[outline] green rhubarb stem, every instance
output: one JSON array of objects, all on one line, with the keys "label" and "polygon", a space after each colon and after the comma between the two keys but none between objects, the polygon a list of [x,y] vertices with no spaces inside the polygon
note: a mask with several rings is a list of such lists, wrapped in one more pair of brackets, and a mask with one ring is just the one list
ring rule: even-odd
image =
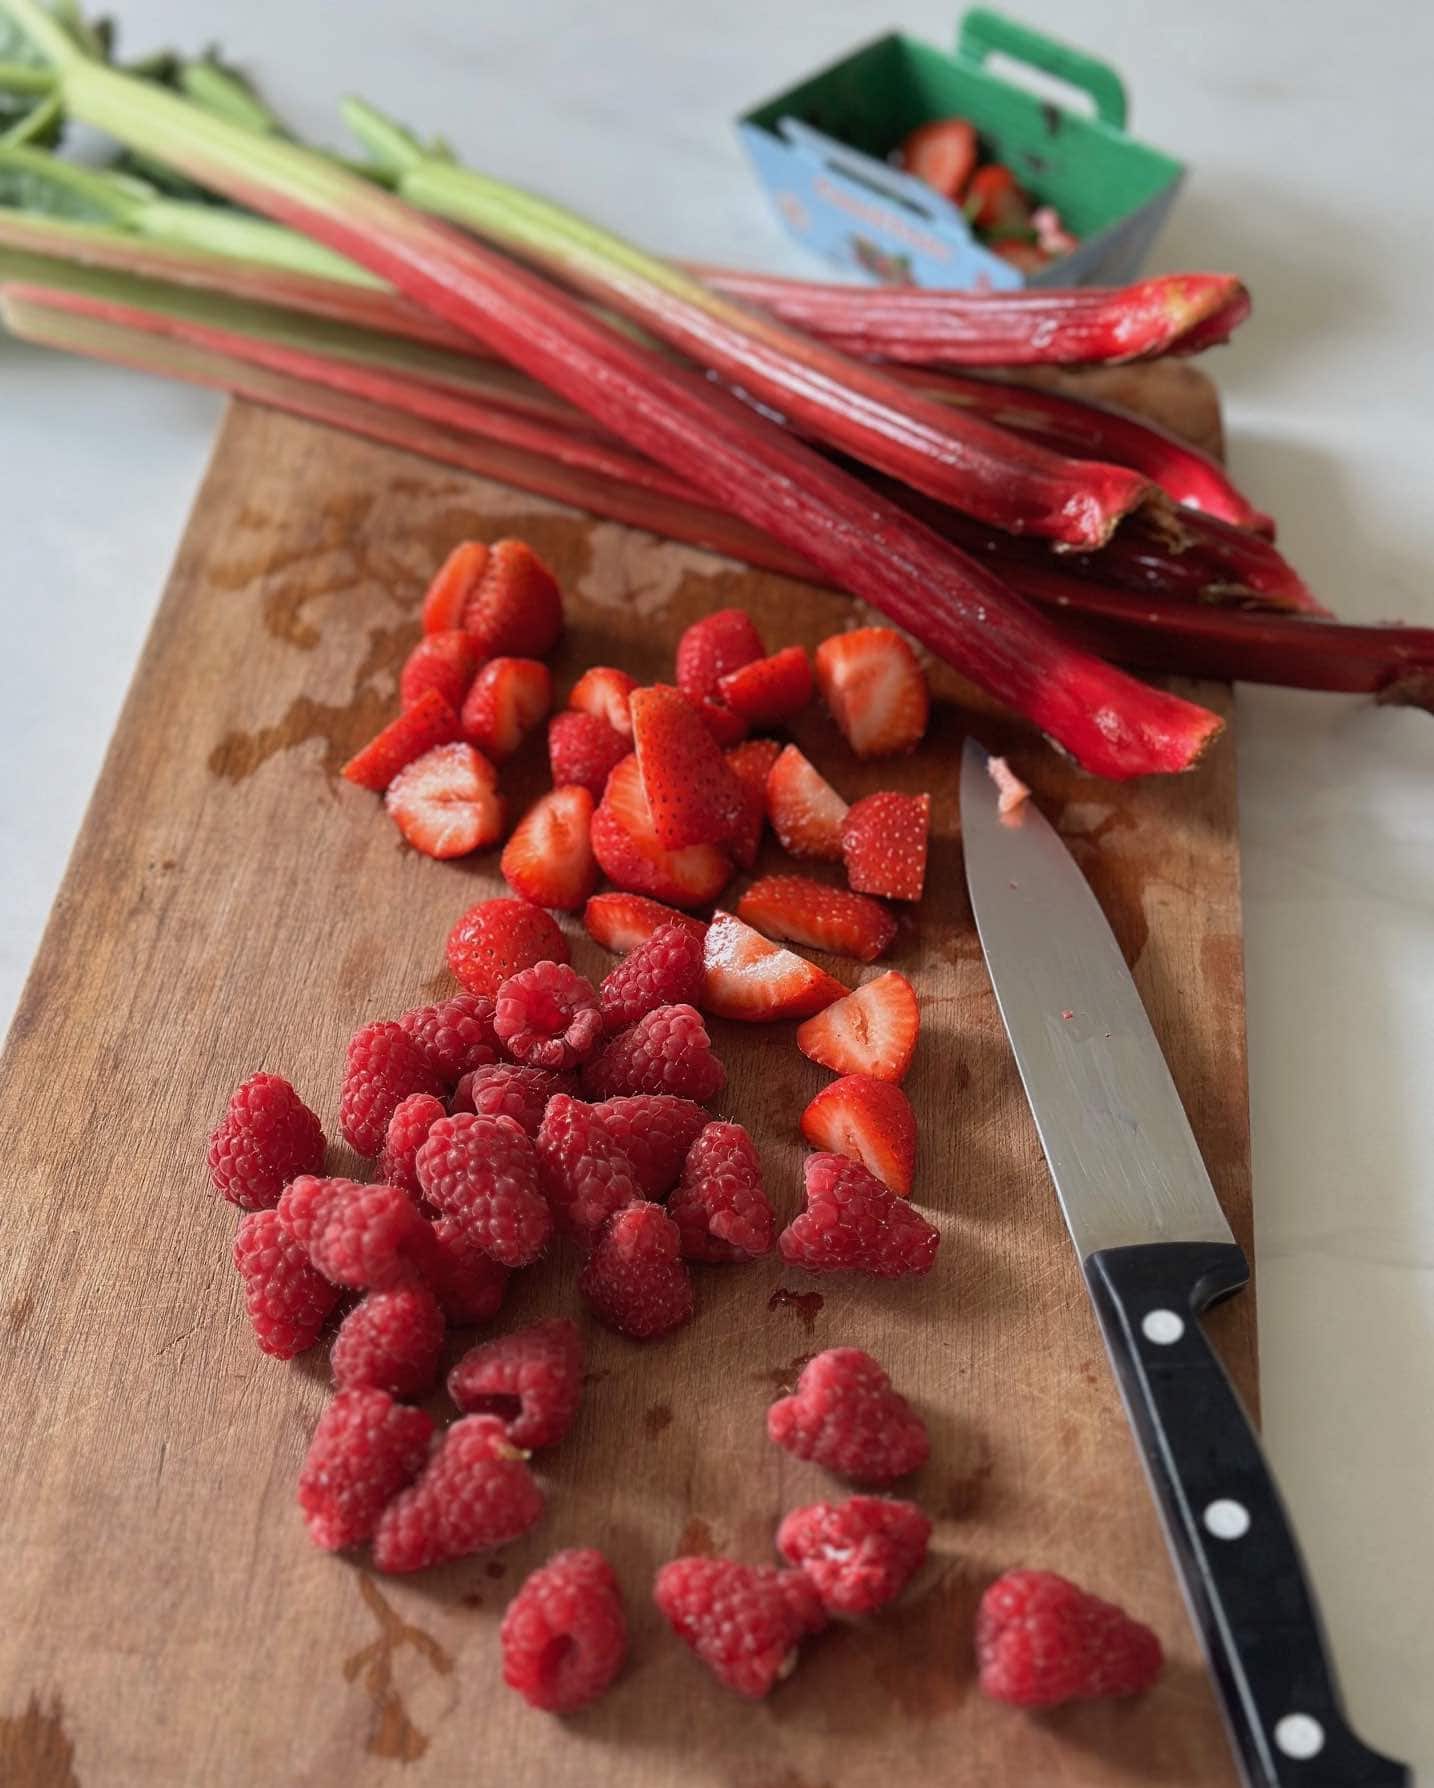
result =
[{"label": "green rhubarb stem", "polygon": [[32,64],[0,61],[0,90],[22,95],[29,94],[40,96],[50,93],[56,84],[54,73],[49,69]]},{"label": "green rhubarb stem", "polygon": [[1094,460],[1077,460],[1015,435],[971,413],[959,412],[715,291],[691,275],[555,204],[425,152],[413,138],[362,101],[345,105],[345,118],[412,204],[457,223],[534,263],[629,318],[743,391],[780,411],[798,429],[993,525],[1074,545],[1102,545],[1122,516],[1151,496],[1156,488],[1134,471]]}]

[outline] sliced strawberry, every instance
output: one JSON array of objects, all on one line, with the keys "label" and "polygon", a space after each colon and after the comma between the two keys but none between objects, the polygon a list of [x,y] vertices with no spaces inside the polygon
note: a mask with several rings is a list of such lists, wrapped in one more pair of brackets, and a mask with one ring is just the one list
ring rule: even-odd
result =
[{"label": "sliced strawberry", "polygon": [[411,709],[428,689],[435,689],[455,711],[460,710],[479,664],[478,655],[469,636],[459,628],[424,635],[409,655],[400,674],[399,686],[400,704],[405,711]]},{"label": "sliced strawberry", "polygon": [[769,941],[735,916],[718,910],[709,924],[704,949],[703,1009],[719,1017],[754,1022],[806,1017],[844,997],[846,989],[835,979],[804,958]]},{"label": "sliced strawberry", "polygon": [[503,830],[504,809],[493,768],[471,745],[457,742],[435,747],[406,766],[391,782],[384,801],[401,834],[411,846],[429,856],[441,859],[457,857],[496,843]]},{"label": "sliced strawberry", "polygon": [[548,753],[554,787],[578,784],[589,791],[594,801],[601,799],[609,773],[630,751],[630,743],[614,730],[604,718],[584,712],[567,710],[553,716],[548,727]]},{"label": "sliced strawberry", "polygon": [[844,801],[795,745],[787,745],[771,768],[767,784],[767,813],[782,846],[793,856],[832,861],[842,860],[842,829],[849,810]]},{"label": "sliced strawberry", "polygon": [[964,208],[975,229],[984,233],[997,232],[1006,236],[1030,233],[1032,228],[1030,208],[1014,175],[1008,167],[997,163],[988,163],[977,170],[971,178],[966,192]]},{"label": "sliced strawberry", "polygon": [[545,716],[551,704],[551,676],[546,665],[532,658],[500,657],[491,659],[478,673],[464,703],[461,716],[464,735],[495,763],[504,762],[515,753],[524,736]]},{"label": "sliced strawberry", "polygon": [[597,869],[589,837],[594,804],[591,793],[584,787],[573,785],[556,788],[540,798],[520,821],[502,852],[500,866],[505,879],[516,894],[539,906],[565,911],[580,910],[597,881]]},{"label": "sliced strawberry", "polygon": [[459,738],[461,729],[458,715],[436,690],[429,690],[387,726],[343,767],[342,774],[350,781],[376,792],[383,792],[405,766],[433,748]]},{"label": "sliced strawberry", "polygon": [[770,657],[755,661],[722,677],[718,685],[718,694],[722,702],[751,726],[778,725],[793,717],[811,700],[813,689],[812,666],[803,647],[791,646]]},{"label": "sliced strawberry", "polygon": [[858,758],[871,758],[909,751],[923,738],[929,719],[929,695],[925,675],[908,642],[892,628],[872,627],[832,636],[820,644],[815,655],[816,679],[827,707]]},{"label": "sliced strawberry", "polygon": [[671,850],[698,844],[717,845],[729,838],[740,823],[744,808],[743,792],[695,708],[679,690],[666,684],[636,689],[631,698],[634,744],[642,782],[658,843]]},{"label": "sliced strawberry", "polygon": [[868,962],[880,956],[894,938],[897,924],[888,911],[869,897],[826,885],[803,876],[786,874],[762,877],[740,898],[737,915],[768,936]]},{"label": "sliced strawberry", "polygon": [[462,628],[464,612],[470,597],[480,582],[488,564],[489,550],[486,544],[478,541],[466,541],[454,548],[437,571],[425,595],[422,610],[422,630],[427,634]]},{"label": "sliced strawberry", "polygon": [[745,809],[743,818],[726,846],[739,867],[750,869],[756,860],[766,819],[766,790],[768,774],[783,749],[775,740],[755,739],[737,744],[726,753],[727,763],[744,791]]},{"label": "sliced strawberry", "polygon": [[736,744],[745,738],[748,730],[747,722],[741,717],[718,701],[703,698],[693,704],[715,742],[724,749]]},{"label": "sliced strawberry", "polygon": [[619,888],[682,906],[702,906],[713,900],[730,879],[733,867],[725,852],[705,843],[669,851],[658,841],[641,780],[636,756],[631,754],[611,772],[603,798],[592,818],[591,841],[599,867]]},{"label": "sliced strawberry", "polygon": [[911,796],[883,791],[863,798],[850,809],[841,833],[841,849],[849,883],[853,890],[903,900],[920,900],[924,884],[930,817],[930,795]]},{"label": "sliced strawberry", "polygon": [[625,671],[607,666],[594,666],[583,674],[569,696],[569,708],[603,718],[621,737],[630,738],[632,731],[629,703],[632,691],[638,686],[637,680]]},{"label": "sliced strawberry", "polygon": [[905,171],[922,180],[953,203],[961,199],[976,167],[979,155],[979,143],[975,127],[966,120],[952,117],[934,120],[911,131],[901,145],[900,160]]},{"label": "sliced strawberry", "polygon": [[491,545],[485,565],[466,599],[461,622],[483,656],[541,657],[551,651],[562,632],[563,617],[561,596],[552,574],[525,541],[504,538]]},{"label": "sliced strawberry", "polygon": [[913,1179],[917,1140],[915,1115],[905,1094],[892,1082],[860,1074],[849,1074],[831,1083],[811,1101],[801,1117],[801,1135],[815,1148],[855,1159],[899,1197],[909,1197]]},{"label": "sliced strawberry", "polygon": [[729,608],[706,615],[685,629],[679,640],[676,655],[675,680],[678,687],[694,702],[713,695],[721,678],[728,673],[763,656],[765,648],[754,623],[743,609]]},{"label": "sliced strawberry", "polygon": [[798,1048],[811,1059],[841,1075],[858,1074],[889,1082],[900,1082],[908,1070],[921,1028],[917,996],[908,979],[896,971],[890,971],[845,997],[801,1025],[795,1035]]},{"label": "sliced strawberry", "polygon": [[583,923],[590,936],[601,946],[611,951],[626,954],[642,944],[664,925],[676,923],[688,928],[700,939],[705,937],[707,928],[704,922],[641,895],[626,893],[601,893],[593,896],[587,903],[583,916]]}]

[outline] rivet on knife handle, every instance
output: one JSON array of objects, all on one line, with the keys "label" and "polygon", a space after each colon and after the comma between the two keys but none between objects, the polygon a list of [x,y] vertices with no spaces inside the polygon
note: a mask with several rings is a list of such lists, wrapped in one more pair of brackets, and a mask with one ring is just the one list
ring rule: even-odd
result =
[{"label": "rivet on knife handle", "polygon": [[1087,1281],[1192,1613],[1211,1666],[1246,1780],[1259,1788],[1405,1788],[1412,1778],[1404,1765],[1371,1750],[1355,1736],[1344,1717],[1318,1615],[1294,1536],[1254,1432],[1197,1319],[1210,1303],[1247,1283],[1246,1257],[1234,1243],[1158,1243],[1097,1251],[1085,1261]]}]

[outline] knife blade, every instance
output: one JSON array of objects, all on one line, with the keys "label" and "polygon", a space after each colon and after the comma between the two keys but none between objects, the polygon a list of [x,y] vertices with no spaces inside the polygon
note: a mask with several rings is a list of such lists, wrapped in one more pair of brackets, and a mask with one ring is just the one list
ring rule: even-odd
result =
[{"label": "knife blade", "polygon": [[1203,1645],[1243,1779],[1252,1788],[1409,1788],[1409,1769],[1363,1744],[1347,1722],[1296,1539],[1254,1431],[1199,1322],[1204,1310],[1248,1282],[1249,1266],[1227,1222],[1142,1001],[1106,918],[1073,857],[1031,799],[1003,816],[984,750],[968,738],[963,751],[959,802],[967,881],[976,925],[995,995],[1195,1626]]}]

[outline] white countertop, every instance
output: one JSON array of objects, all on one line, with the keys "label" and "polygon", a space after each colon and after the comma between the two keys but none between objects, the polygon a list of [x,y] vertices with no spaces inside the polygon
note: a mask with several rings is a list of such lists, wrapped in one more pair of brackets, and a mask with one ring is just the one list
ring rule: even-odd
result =
[{"label": "white countertop", "polygon": [[[1346,699],[1241,691],[1241,807],[1265,1433],[1316,1576],[1352,1715],[1369,1741],[1434,1773],[1434,1524],[1434,717]],[[1349,618],[1433,621],[1434,355],[1427,125],[1434,10],[1415,0],[1350,11],[1334,2],[1011,0],[1014,12],[1111,58],[1128,75],[1136,130],[1194,165],[1153,264],[1238,270],[1255,290],[1256,316],[1235,345],[1210,358],[1226,397],[1233,468],[1256,500],[1279,516],[1282,544],[1320,593]],[[300,128],[330,136],[333,102],[360,90],[410,122],[441,131],[474,161],[564,199],[655,247],[694,257],[817,273],[779,231],[752,181],[730,125],[735,113],[892,22],[938,43],[953,33],[953,10],[935,0],[693,4],[688,0],[532,0],[484,8],[437,0],[350,0],[341,10],[320,0],[122,0],[127,50],[220,40]],[[4,541],[0,711],[9,767],[0,784],[0,1016],[17,998],[199,478],[220,407],[217,398],[0,342],[0,536]]]}]

